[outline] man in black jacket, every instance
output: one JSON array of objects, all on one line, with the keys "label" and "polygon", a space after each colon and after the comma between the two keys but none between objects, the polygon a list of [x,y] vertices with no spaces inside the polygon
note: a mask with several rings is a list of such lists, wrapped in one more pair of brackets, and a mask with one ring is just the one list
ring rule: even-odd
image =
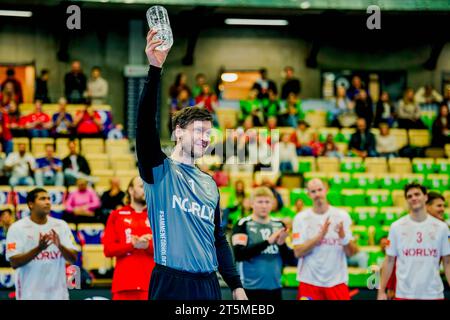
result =
[{"label": "man in black jacket", "polygon": [[257,98],[261,100],[269,97],[269,90],[273,90],[271,91],[275,94],[279,93],[278,92],[277,87],[274,81],[271,80],[267,78],[267,70],[263,67],[260,71],[261,78],[256,81],[253,85],[252,89],[256,89],[258,93]]},{"label": "man in black jacket", "polygon": [[69,151],[69,155],[62,160],[63,164],[63,169],[65,181],[66,185],[70,186],[75,185],[77,178],[84,178],[90,182],[94,182],[92,177],[90,177],[91,171],[88,163],[86,159],[81,155],[77,151],[76,146],[76,141],[72,140],[68,142]]},{"label": "man in black jacket", "polygon": [[377,157],[376,148],[376,142],[374,134],[370,132],[370,131],[367,127],[366,120],[363,118],[358,118],[356,123],[357,127],[357,132],[352,135],[349,144],[349,150],[354,154],[359,157],[365,158],[368,157]]},{"label": "man in black jacket", "polygon": [[77,104],[85,102],[85,96],[87,88],[87,79],[85,75],[82,71],[80,61],[76,60],[72,62],[71,71],[66,74],[64,79],[65,87],[65,92],[66,98],[69,103]]}]

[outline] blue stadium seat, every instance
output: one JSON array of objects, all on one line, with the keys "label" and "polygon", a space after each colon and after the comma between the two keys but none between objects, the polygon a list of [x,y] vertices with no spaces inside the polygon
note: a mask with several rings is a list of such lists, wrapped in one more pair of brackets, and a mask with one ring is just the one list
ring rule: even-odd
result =
[{"label": "blue stadium seat", "polygon": [[82,245],[91,244],[100,244],[103,242],[101,242],[103,235],[104,229],[104,225],[99,223],[80,223],[82,224],[78,224],[78,234],[80,238]]}]

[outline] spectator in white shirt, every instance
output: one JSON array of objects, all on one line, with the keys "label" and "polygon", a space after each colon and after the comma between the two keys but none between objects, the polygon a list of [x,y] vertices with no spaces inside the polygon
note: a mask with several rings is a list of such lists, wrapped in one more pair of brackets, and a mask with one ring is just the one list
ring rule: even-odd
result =
[{"label": "spectator in white shirt", "polygon": [[390,134],[390,129],[388,124],[383,122],[379,124],[380,134],[376,140],[376,149],[379,155],[379,156],[389,158],[397,156],[398,148],[396,138],[394,135]]},{"label": "spectator in white shirt", "polygon": [[275,152],[274,154],[276,158],[279,154],[279,169],[282,173],[289,172],[297,172],[298,170],[297,154],[296,149],[296,145],[290,141],[290,134],[283,134],[281,141],[275,145]]},{"label": "spectator in white shirt", "polygon": [[437,92],[431,85],[427,85],[418,89],[415,95],[415,101],[419,104],[439,104],[443,99],[442,95]]},{"label": "spectator in white shirt", "polygon": [[106,103],[106,99],[108,94],[108,83],[105,79],[101,77],[101,71],[100,67],[96,66],[91,69],[91,77],[88,82],[88,96],[90,99],[92,105],[101,105]]},{"label": "spectator in white shirt", "polygon": [[34,157],[28,152],[26,152],[26,147],[25,143],[20,143],[18,146],[18,152],[13,152],[9,154],[5,161],[5,170],[12,171],[11,176],[8,183],[12,186],[23,185],[30,186],[34,185],[33,174],[36,166]]}]

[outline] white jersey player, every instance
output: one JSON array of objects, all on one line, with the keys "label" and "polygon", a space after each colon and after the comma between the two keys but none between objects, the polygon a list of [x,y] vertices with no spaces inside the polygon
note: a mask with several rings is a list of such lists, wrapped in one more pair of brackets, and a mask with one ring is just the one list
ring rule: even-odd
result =
[{"label": "white jersey player", "polygon": [[343,210],[334,207],[328,204],[327,197],[327,188],[321,179],[312,179],[307,186],[308,195],[314,201],[313,208],[302,211],[295,218],[293,224],[293,242],[295,255],[299,258],[298,272],[297,279],[300,283],[297,299],[328,300],[350,300],[348,285],[348,273],[346,256],[352,256],[357,252],[357,248],[353,241],[353,237],[350,228],[352,223],[349,214]]},{"label": "white jersey player", "polygon": [[440,274],[440,260],[442,256],[447,281],[450,285],[450,246],[448,240],[449,232],[447,224],[426,213],[427,189],[418,183],[409,183],[405,188],[405,195],[410,211],[408,215],[401,218],[392,224],[388,238],[388,245],[386,249],[386,258],[383,266],[378,296],[378,300],[386,300],[386,285],[393,271],[395,264],[396,274],[396,300],[412,299],[417,300],[433,300],[444,299],[444,288]]},{"label": "white jersey player", "polygon": [[77,256],[76,245],[69,227],[66,222],[48,216],[51,208],[50,197],[45,189],[37,188],[30,191],[27,197],[27,203],[31,212],[30,216],[16,222],[8,229],[6,258],[10,261],[12,267],[16,269],[15,278],[16,300],[69,300],[65,262],[75,263]]}]

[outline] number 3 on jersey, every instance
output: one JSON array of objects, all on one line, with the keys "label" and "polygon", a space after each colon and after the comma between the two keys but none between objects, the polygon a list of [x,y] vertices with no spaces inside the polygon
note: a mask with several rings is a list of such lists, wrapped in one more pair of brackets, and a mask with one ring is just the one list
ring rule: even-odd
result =
[{"label": "number 3 on jersey", "polygon": [[417,232],[417,243],[421,243],[423,241],[422,232]]}]

